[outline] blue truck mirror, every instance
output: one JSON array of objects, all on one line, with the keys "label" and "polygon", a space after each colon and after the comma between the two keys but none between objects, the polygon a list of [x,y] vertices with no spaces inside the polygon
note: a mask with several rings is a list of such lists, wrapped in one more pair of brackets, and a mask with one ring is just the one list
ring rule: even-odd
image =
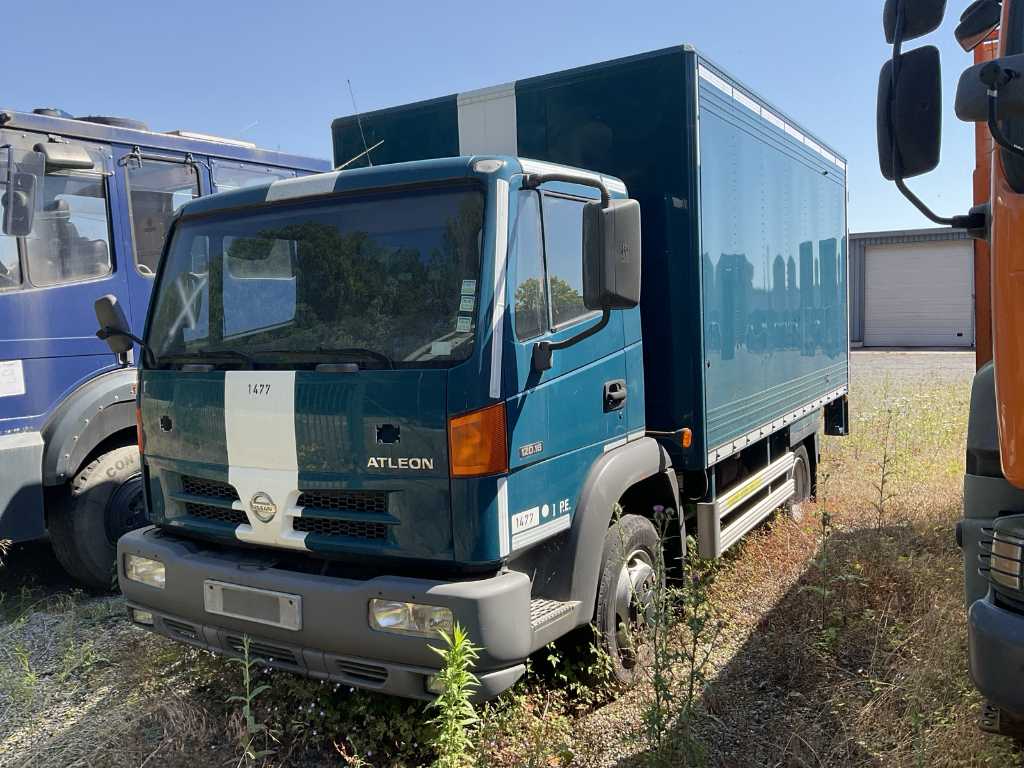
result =
[{"label": "blue truck mirror", "polygon": [[584,305],[591,310],[631,309],[639,304],[641,284],[641,220],[639,202],[631,199],[614,199],[603,205],[597,202],[588,203],[584,208],[583,223],[583,283]]},{"label": "blue truck mirror", "polygon": [[8,178],[2,200],[3,214],[3,233],[10,236],[23,237],[30,235],[33,227],[36,204],[36,178],[32,173],[18,172],[8,173]]},{"label": "blue truck mirror", "polygon": [[127,320],[116,296],[109,294],[99,298],[94,304],[94,308],[99,327],[96,336],[105,341],[112,352],[120,357],[124,356],[132,349],[133,339],[129,329]]}]

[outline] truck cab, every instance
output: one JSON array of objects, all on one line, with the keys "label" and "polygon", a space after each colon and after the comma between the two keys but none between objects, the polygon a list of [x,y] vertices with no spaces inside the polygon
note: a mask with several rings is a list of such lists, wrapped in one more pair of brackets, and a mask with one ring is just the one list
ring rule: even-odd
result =
[{"label": "truck cab", "polygon": [[168,223],[179,206],[193,198],[268,180],[327,170],[326,162],[260,150],[251,144],[181,131],[160,134],[133,120],[101,117],[75,118],[59,110],[45,109],[30,113],[0,110],[0,182],[3,186],[4,234],[0,235],[0,540],[20,542],[49,536],[61,563],[81,584],[109,590],[113,580],[114,545],[119,534],[145,522],[133,409],[137,384],[134,369],[122,369],[95,332],[93,303],[107,293],[119,297],[134,334],[141,334]]}]

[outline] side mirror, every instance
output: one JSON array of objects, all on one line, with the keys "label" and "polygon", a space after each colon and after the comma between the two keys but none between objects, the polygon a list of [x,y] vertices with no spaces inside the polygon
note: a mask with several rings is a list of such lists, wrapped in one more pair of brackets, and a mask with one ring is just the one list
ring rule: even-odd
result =
[{"label": "side mirror", "polygon": [[32,231],[36,206],[36,176],[30,173],[20,172],[13,172],[10,165],[2,201],[3,213],[3,233],[10,236],[21,237],[28,236]]},{"label": "side mirror", "polygon": [[122,358],[132,349],[134,336],[130,333],[128,322],[116,296],[108,294],[95,301],[94,308],[99,327],[96,335],[107,343],[112,352]]},{"label": "side mirror", "polygon": [[[955,110],[958,119],[967,122],[977,122],[984,123],[988,121],[988,88],[982,76],[982,71],[989,67],[996,66],[1004,70],[1024,72],[1024,53],[1000,58],[972,66],[963,72],[959,81],[956,95]],[[1001,84],[998,89],[998,106],[999,120],[1024,118],[1024,78],[1015,77]]]},{"label": "side mirror", "polygon": [[1001,19],[1002,7],[999,0],[977,0],[964,11],[960,18],[960,22],[955,31],[955,37],[963,49],[968,52],[973,50],[982,42],[999,26]]},{"label": "side mirror", "polygon": [[898,32],[897,25],[902,11],[903,23],[902,33],[898,36],[901,42],[914,39],[930,33],[939,27],[945,14],[946,0],[886,0],[883,13],[883,25],[887,43],[894,44],[897,40]]},{"label": "side mirror", "polygon": [[[938,165],[941,146],[941,67],[939,50],[933,46],[926,46],[901,55],[896,60],[899,67],[897,81],[893,86],[893,61],[886,62],[880,73],[877,109],[877,132],[879,161],[882,174],[887,180],[911,178],[931,171]],[[893,156],[894,144],[899,160]]]},{"label": "side mirror", "polygon": [[593,310],[631,309],[639,304],[641,285],[641,219],[639,202],[631,199],[609,200],[606,207],[599,202],[587,203],[583,213],[583,297],[586,308]]}]

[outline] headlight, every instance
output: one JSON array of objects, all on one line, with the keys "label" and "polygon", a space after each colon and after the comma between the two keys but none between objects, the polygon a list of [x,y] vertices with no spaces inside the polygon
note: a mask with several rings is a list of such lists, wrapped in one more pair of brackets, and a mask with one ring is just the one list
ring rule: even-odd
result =
[{"label": "headlight", "polygon": [[134,608],[129,608],[130,615],[133,622],[146,626],[154,626],[154,618],[151,612]]},{"label": "headlight", "polygon": [[435,637],[439,630],[450,631],[454,622],[451,610],[443,607],[378,599],[371,599],[369,610],[369,621],[372,628],[383,631],[429,637]]},{"label": "headlight", "polygon": [[131,580],[161,589],[165,588],[165,565],[159,561],[131,554],[125,554],[124,567],[126,577]]},{"label": "headlight", "polygon": [[1020,515],[1015,518],[1008,517],[995,520],[995,529],[992,533],[992,555],[989,561],[989,578],[998,586],[1017,591],[1021,590],[1021,557],[1024,544],[1020,529],[1012,523],[1021,523]]}]

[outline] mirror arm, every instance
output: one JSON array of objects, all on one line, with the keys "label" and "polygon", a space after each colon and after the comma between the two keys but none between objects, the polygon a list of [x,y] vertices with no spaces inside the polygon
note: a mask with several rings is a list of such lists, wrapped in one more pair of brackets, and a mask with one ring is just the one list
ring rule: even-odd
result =
[{"label": "mirror arm", "polygon": [[108,326],[105,326],[96,331],[96,337],[105,342],[110,336],[123,336],[130,339],[140,347],[143,351],[144,355],[148,357],[150,364],[155,365],[155,357],[150,347],[140,338],[130,332]]},{"label": "mirror arm", "polygon": [[526,175],[523,182],[523,188],[534,189],[549,181],[558,181],[592,187],[600,190],[602,208],[608,208],[610,204],[610,195],[606,186],[601,179],[587,175],[566,173],[550,173],[544,174],[532,173]]},{"label": "mirror arm", "polygon": [[[891,151],[894,181],[897,188],[910,203],[923,215],[931,221],[940,225],[977,230],[981,224],[976,213],[951,217],[942,217],[935,213],[913,192],[907,187],[902,174],[901,159],[895,133],[893,129]],[[893,47],[889,109],[890,123],[895,104],[905,24],[904,5],[901,1],[898,5]]]},{"label": "mirror arm", "polygon": [[533,368],[538,371],[546,371],[552,367],[553,352],[572,346],[601,331],[610,322],[611,310],[604,308],[600,321],[572,337],[559,342],[537,342],[534,346],[532,356]]},{"label": "mirror arm", "polygon": [[1002,67],[998,63],[993,62],[981,69],[980,78],[987,89],[988,112],[987,125],[995,143],[1002,148],[1018,158],[1024,158],[1024,148],[1010,140],[1003,131],[998,119],[998,104],[1000,87],[1007,84],[1020,76],[1020,72]]}]

